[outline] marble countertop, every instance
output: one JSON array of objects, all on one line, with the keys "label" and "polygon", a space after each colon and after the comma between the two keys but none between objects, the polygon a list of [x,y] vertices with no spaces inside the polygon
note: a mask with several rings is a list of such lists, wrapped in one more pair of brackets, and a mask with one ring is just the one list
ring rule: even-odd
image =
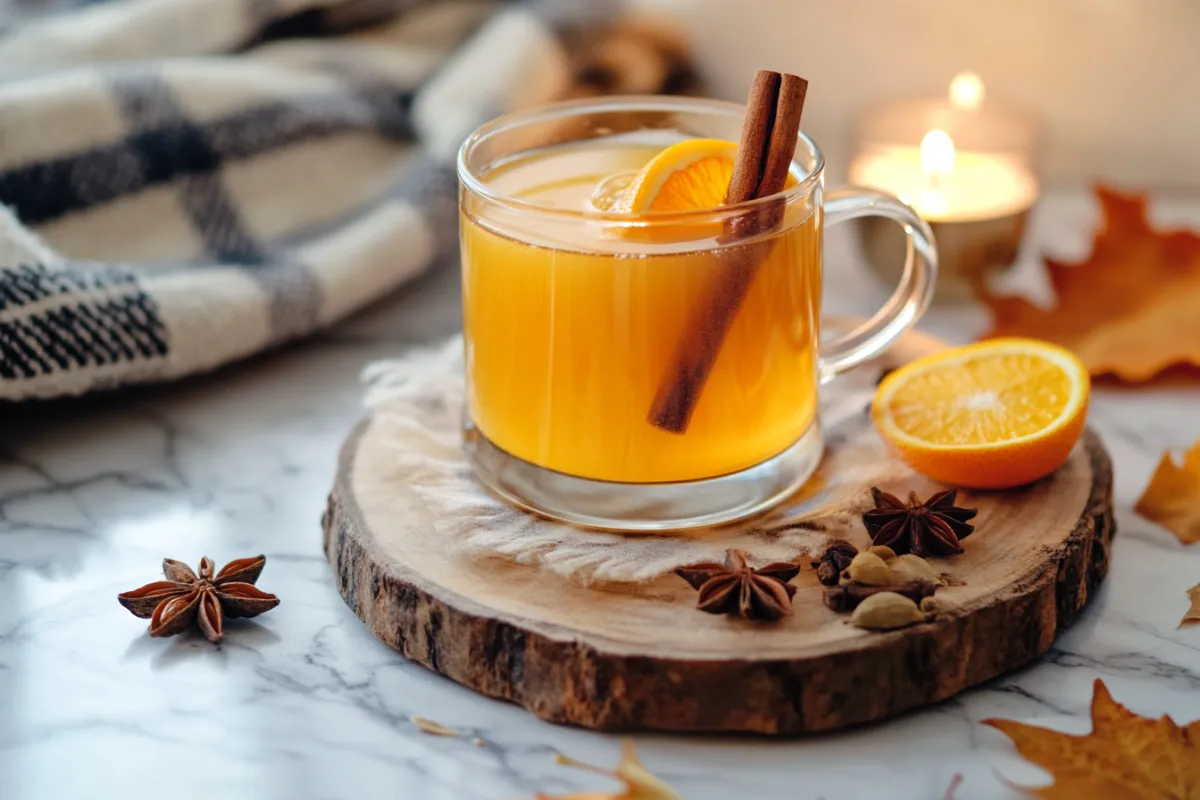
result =
[{"label": "marble countertop", "polygon": [[[610,787],[604,779],[554,764],[555,751],[605,767],[616,763],[620,739],[543,723],[516,707],[483,698],[401,658],[371,637],[339,597],[321,549],[319,522],[342,438],[361,414],[358,374],[365,363],[453,334],[459,325],[456,270],[446,267],[328,334],[202,378],[98,399],[5,410],[0,439],[0,798],[307,798],[496,800]],[[1115,461],[1118,531],[1110,575],[1092,606],[1040,663],[924,711],[854,731],[793,741],[636,736],[643,761],[687,798],[941,798],[956,772],[963,775],[959,799],[1016,797],[1004,782],[1041,783],[1046,774],[1018,759],[1005,736],[978,721],[997,715],[1085,733],[1093,680],[1103,677],[1116,699],[1140,713],[1200,719],[1200,628],[1176,630],[1189,587],[1200,581],[1200,546],[1190,549],[1130,511],[1164,448],[1180,448],[1200,437],[1199,391],[1194,385],[1141,390],[1098,389],[1090,415]],[[196,635],[155,641],[114,596],[157,578],[160,558],[227,560],[261,552],[269,558],[259,585],[284,599],[279,609],[230,631],[219,649]],[[1037,210],[1019,274],[1036,284],[1035,253],[1047,251],[1069,259],[1086,251],[1095,210],[1083,191],[1054,192]],[[827,310],[864,313],[883,297],[854,264],[846,235],[830,235]],[[980,330],[984,317],[974,308],[937,308],[921,328],[961,342]],[[1200,202],[1163,201],[1156,218],[1200,224]],[[423,735],[409,718],[416,714],[466,731],[462,740]]]}]

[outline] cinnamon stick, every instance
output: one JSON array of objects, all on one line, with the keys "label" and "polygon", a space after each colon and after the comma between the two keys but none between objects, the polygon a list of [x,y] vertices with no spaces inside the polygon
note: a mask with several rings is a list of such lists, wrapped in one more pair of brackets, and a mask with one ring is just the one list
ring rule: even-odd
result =
[{"label": "cinnamon stick", "polygon": [[[688,320],[669,367],[660,384],[648,417],[652,425],[674,433],[684,433],[724,340],[758,270],[775,243],[769,239],[738,248],[723,248],[716,253],[721,262],[718,281],[707,301],[701,304]],[[732,177],[724,202],[728,206],[775,195],[783,190],[794,156],[808,81],[794,75],[760,70],[752,83]],[[720,241],[723,245],[761,235],[781,223],[785,207],[782,197],[774,202],[752,209],[727,221]]]},{"label": "cinnamon stick", "polygon": [[756,197],[766,163],[779,100],[782,77],[779,73],[761,70],[755,76],[750,91],[733,173],[724,201],[726,205],[746,202]]}]

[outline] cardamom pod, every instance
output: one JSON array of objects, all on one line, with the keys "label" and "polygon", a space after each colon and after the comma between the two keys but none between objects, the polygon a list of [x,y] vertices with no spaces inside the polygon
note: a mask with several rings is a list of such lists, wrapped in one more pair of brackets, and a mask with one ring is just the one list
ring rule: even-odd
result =
[{"label": "cardamom pod", "polygon": [[873,545],[867,549],[867,552],[873,553],[886,562],[896,558],[898,556],[893,549],[887,546],[881,545]]},{"label": "cardamom pod", "polygon": [[875,594],[890,591],[904,596],[916,602],[933,595],[937,588],[933,583],[921,581],[910,582],[885,586],[866,586],[850,582],[826,587],[823,593],[824,604],[835,612],[851,611],[867,598]]},{"label": "cardamom pod", "polygon": [[945,586],[946,582],[941,577],[939,573],[926,561],[921,557],[911,554],[905,554],[885,561],[897,582],[904,582],[916,580],[929,582],[939,586]]},{"label": "cardamom pod", "polygon": [[893,592],[884,592],[868,597],[856,607],[851,617],[851,623],[859,627],[871,630],[893,630],[928,621],[930,615],[921,611],[913,600]]},{"label": "cardamom pod", "polygon": [[876,554],[864,551],[853,558],[842,577],[856,583],[869,586],[887,586],[893,583],[892,574],[887,564]]}]

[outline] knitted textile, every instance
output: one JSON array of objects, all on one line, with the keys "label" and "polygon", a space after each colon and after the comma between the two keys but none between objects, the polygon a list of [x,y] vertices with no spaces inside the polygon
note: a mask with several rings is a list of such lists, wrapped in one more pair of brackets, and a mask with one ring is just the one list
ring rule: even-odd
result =
[{"label": "knitted textile", "polygon": [[165,380],[213,368],[323,328],[457,253],[456,150],[470,130],[499,113],[563,97],[609,92],[673,92],[691,85],[685,53],[668,32],[628,26],[608,0],[555,0],[503,3],[474,0],[114,0],[75,8],[55,0],[42,14],[0,17],[0,127],[0,401],[71,395],[120,385]]}]

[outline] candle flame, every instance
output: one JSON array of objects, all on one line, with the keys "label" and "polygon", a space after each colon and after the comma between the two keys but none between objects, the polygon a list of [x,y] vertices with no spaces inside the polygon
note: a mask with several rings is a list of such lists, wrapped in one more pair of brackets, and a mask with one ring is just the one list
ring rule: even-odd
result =
[{"label": "candle flame", "polygon": [[981,106],[985,95],[985,88],[982,80],[979,75],[973,72],[963,72],[958,74],[952,79],[949,89],[949,96],[951,104],[960,109],[967,110],[975,110]]},{"label": "candle flame", "polygon": [[922,170],[932,178],[947,174],[953,170],[956,156],[955,146],[951,137],[945,131],[938,129],[932,129],[923,137],[920,147],[920,161]]}]

